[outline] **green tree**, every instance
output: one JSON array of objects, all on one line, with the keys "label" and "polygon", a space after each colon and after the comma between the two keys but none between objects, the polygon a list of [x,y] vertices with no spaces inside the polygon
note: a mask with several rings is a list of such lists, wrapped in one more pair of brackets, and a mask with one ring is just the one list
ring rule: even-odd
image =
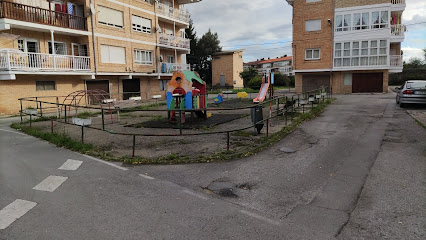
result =
[{"label": "green tree", "polygon": [[245,87],[247,87],[250,80],[258,75],[258,71],[255,68],[251,67],[247,69],[240,73],[240,77],[243,79],[243,83]]},{"label": "green tree", "polygon": [[288,79],[287,75],[279,73],[275,73],[274,76],[274,85],[277,86],[286,86],[288,84],[289,80],[289,77]]},{"label": "green tree", "polygon": [[190,55],[193,55],[196,47],[197,41],[196,32],[194,28],[192,19],[190,19],[189,23],[189,27],[186,29],[185,30],[186,35],[189,40],[190,38]]},{"label": "green tree", "polygon": [[252,88],[253,89],[259,89],[262,83],[262,76],[255,76],[255,77],[251,79],[248,83],[248,87]]},{"label": "green tree", "polygon": [[200,39],[196,38],[196,34],[193,29],[188,31],[194,39],[196,39],[195,43],[191,44],[191,54],[187,58],[188,63],[192,65],[190,66],[201,75],[199,76],[211,86],[212,80],[212,74],[211,53],[219,52],[223,49],[220,46],[220,41],[217,33],[213,33],[210,29]]}]

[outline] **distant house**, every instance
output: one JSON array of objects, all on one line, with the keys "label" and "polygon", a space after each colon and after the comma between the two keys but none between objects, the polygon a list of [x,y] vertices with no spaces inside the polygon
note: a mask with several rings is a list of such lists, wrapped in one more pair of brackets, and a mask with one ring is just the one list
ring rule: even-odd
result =
[{"label": "distant house", "polygon": [[247,69],[251,67],[256,69],[257,70],[258,70],[259,75],[262,75],[263,73],[267,73],[271,71],[277,72],[290,76],[292,75],[292,57],[290,56],[284,56],[282,57],[278,57],[274,59],[259,59],[261,60],[245,63],[244,64],[244,69]]},{"label": "distant house", "polygon": [[223,51],[212,54],[212,87],[243,88],[243,80],[240,76],[240,74],[243,70],[243,52],[242,48],[237,50]]}]

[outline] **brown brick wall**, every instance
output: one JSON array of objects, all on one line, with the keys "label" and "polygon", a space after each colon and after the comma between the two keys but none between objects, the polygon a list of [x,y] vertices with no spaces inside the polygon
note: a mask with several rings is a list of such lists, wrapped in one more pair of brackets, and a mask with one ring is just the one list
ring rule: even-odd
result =
[{"label": "brown brick wall", "polygon": [[338,94],[347,94],[352,93],[352,85],[350,86],[345,86],[344,83],[344,74],[349,73],[366,73],[379,72],[383,72],[383,92],[386,93],[388,92],[388,78],[389,74],[388,70],[371,70],[369,71],[357,71],[337,72],[333,72],[333,77],[332,81],[333,93]]},{"label": "brown brick wall", "polygon": [[[220,86],[220,76],[225,75],[226,86],[243,87],[243,81],[239,74],[239,73],[243,71],[243,52],[226,55],[213,56],[212,65],[212,86]],[[234,85],[234,80],[236,82]]]},{"label": "brown brick wall", "polygon": [[385,3],[390,3],[390,0],[335,0],[335,8],[343,8],[356,6],[369,5]]}]

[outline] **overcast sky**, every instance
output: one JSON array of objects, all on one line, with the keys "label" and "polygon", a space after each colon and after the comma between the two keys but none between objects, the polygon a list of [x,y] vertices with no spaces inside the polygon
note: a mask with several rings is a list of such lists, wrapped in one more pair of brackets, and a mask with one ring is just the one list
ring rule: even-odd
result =
[{"label": "overcast sky", "polygon": [[[246,49],[244,56],[244,61],[251,61],[262,58],[273,58],[285,55],[291,55],[292,26],[291,22],[292,16],[292,7],[284,0],[202,0],[201,2],[193,4],[189,4],[185,7],[190,11],[198,37],[200,37],[210,28],[213,32],[217,32],[223,48],[225,50],[241,48]],[[405,34],[405,39],[402,46],[404,53],[404,61],[412,57],[423,57],[422,49],[426,47],[426,24],[409,25],[415,23],[426,22],[426,0],[406,0],[407,6],[403,16],[403,23],[407,25],[408,30]]]}]

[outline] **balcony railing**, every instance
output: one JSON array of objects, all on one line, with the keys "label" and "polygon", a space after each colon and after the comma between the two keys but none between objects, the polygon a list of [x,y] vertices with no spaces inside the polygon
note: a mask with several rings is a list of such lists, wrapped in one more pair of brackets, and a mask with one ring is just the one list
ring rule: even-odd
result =
[{"label": "balcony railing", "polygon": [[405,0],[391,0],[391,3],[394,4],[405,4]]},{"label": "balcony railing", "polygon": [[65,13],[53,11],[46,9],[41,8],[17,3],[4,1],[0,1],[0,18],[8,18],[22,21],[54,26],[82,30],[86,30],[86,18]]},{"label": "balcony railing", "polygon": [[159,42],[160,44],[169,46],[182,48],[189,49],[190,49],[190,39],[187,39],[166,34],[159,34],[160,38]]},{"label": "balcony railing", "polygon": [[159,68],[161,73],[172,73],[176,71],[188,71],[190,70],[190,66],[189,64],[185,64],[167,63],[160,63]]},{"label": "balcony railing", "polygon": [[394,36],[404,36],[405,30],[406,32],[406,26],[402,24],[394,24],[396,25],[391,25],[391,34]]},{"label": "balcony railing", "polygon": [[169,6],[162,3],[158,3],[158,10],[159,14],[175,19],[182,21],[186,23],[189,23],[190,17],[190,15],[188,11],[181,9],[177,9]]},{"label": "balcony railing", "polygon": [[11,50],[0,50],[0,70],[19,71],[31,71],[35,72],[40,71],[90,71],[90,57],[80,56],[58,55],[39,53],[20,52],[17,50]]},{"label": "balcony railing", "polygon": [[390,56],[390,66],[393,67],[403,67],[403,57],[401,56],[397,56],[393,55],[395,56]]}]

